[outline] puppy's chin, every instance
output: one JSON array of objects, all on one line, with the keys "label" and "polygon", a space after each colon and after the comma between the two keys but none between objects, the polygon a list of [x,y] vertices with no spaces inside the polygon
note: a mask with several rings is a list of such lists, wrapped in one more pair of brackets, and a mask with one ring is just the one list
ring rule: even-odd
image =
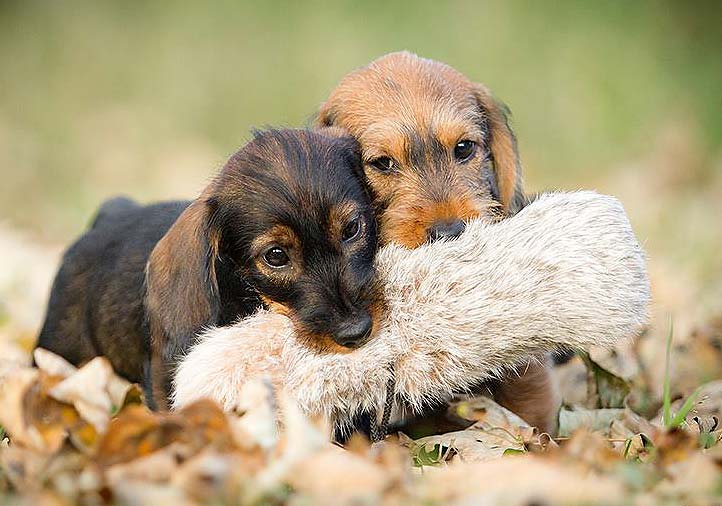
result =
[{"label": "puppy's chin", "polygon": [[315,353],[324,354],[338,354],[343,355],[348,354],[354,351],[357,347],[349,347],[343,346],[334,341],[330,335],[314,333],[306,331],[301,323],[297,322],[292,319],[293,324],[296,331],[296,339],[300,345]]},{"label": "puppy's chin", "polygon": [[335,341],[331,334],[314,331],[301,319],[291,307],[271,300],[266,297],[261,297],[269,312],[275,314],[283,316],[289,319],[295,331],[294,339],[302,349],[315,354],[332,354],[346,355],[363,348],[375,339],[378,334],[382,324],[381,320],[386,316],[387,306],[381,292],[381,287],[379,283],[373,282],[370,289],[372,302],[365,308],[370,314],[372,321],[372,329],[370,334],[364,339],[357,342],[350,346],[344,346]]}]

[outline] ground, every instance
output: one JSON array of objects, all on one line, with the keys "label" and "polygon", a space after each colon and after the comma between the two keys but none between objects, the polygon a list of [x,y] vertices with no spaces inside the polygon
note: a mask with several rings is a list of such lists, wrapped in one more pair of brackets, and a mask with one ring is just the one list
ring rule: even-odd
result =
[{"label": "ground", "polygon": [[[713,209],[719,212],[720,171],[697,181],[690,147],[672,136],[646,159],[629,165],[635,169],[604,184],[608,191],[621,197],[648,253],[653,290],[653,321],[648,331],[634,341],[626,341],[613,350],[594,350],[556,368],[564,399],[558,436],[542,435],[488,399],[478,398],[449,406],[447,417],[470,426],[462,431],[417,440],[395,433],[384,444],[371,446],[359,437],[344,450],[325,441],[321,427],[261,385],[249,390],[249,411],[228,416],[207,402],[170,415],[153,414],[141,405],[138,390],[116,377],[101,358],[77,371],[54,356],[40,357],[40,370],[28,368],[30,354],[61,248],[7,226],[0,229],[3,269],[0,288],[3,314],[0,329],[0,420],[8,437],[0,449],[0,490],[18,504],[57,504],[117,502],[128,504],[151,504],[172,501],[183,504],[202,502],[256,504],[464,504],[486,501],[490,504],[717,504],[722,496],[722,445],[717,444],[722,431],[718,424],[722,411],[722,306],[718,297],[719,259],[713,249],[717,242]],[[276,432],[276,416],[282,417],[287,430]],[[691,168],[680,182],[677,167]],[[665,404],[665,385],[669,385],[669,402]]]}]

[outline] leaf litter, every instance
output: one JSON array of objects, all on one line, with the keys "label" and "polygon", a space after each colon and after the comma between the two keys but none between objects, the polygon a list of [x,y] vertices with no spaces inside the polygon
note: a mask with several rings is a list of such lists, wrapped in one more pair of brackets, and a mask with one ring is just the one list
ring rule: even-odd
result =
[{"label": "leaf litter", "polygon": [[[273,505],[416,504],[719,504],[722,500],[722,351],[722,318],[717,316],[695,327],[683,326],[671,349],[671,366],[667,376],[661,376],[666,348],[665,329],[659,328],[610,352],[596,349],[555,369],[564,403],[559,415],[559,434],[554,437],[539,432],[489,398],[469,398],[447,405],[445,415],[455,430],[414,439],[400,432],[375,445],[356,435],[342,448],[326,440],[324,422],[306,418],[288,397],[260,380],[244,386],[242,411],[226,414],[210,401],[199,402],[175,413],[154,413],[143,406],[141,390],[116,376],[106,360],[99,358],[77,368],[49,352],[29,353],[33,332],[8,320],[0,329],[0,503],[18,505],[117,504],[269,504]],[[24,307],[43,308],[43,289],[11,293]],[[663,389],[664,377],[669,378],[669,389]],[[47,260],[55,267],[55,252]]]},{"label": "leaf litter", "polygon": [[[558,369],[559,378],[577,378],[586,390],[586,398],[580,399],[580,385],[561,384],[565,403],[560,411],[558,437],[542,434],[487,397],[475,397],[449,404],[445,417],[467,428],[414,440],[401,432],[374,446],[358,435],[342,448],[326,440],[327,429],[320,421],[307,419],[287,396],[261,381],[245,385],[243,412],[226,414],[211,401],[201,401],[175,413],[154,413],[143,405],[140,389],[115,375],[106,359],[97,358],[78,368],[47,351],[35,350],[35,368],[15,350],[0,362],[0,423],[6,436],[0,448],[0,490],[18,504],[226,504],[497,504],[525,504],[533,500],[556,504],[614,504],[672,502],[714,503],[720,490],[722,379],[703,384],[687,410],[684,405],[688,397],[670,391],[670,413],[686,413],[679,425],[665,426],[662,405],[649,417],[636,411],[629,392],[649,394],[639,377],[621,378],[588,356],[578,357]],[[586,373],[568,375],[570,367]]]}]

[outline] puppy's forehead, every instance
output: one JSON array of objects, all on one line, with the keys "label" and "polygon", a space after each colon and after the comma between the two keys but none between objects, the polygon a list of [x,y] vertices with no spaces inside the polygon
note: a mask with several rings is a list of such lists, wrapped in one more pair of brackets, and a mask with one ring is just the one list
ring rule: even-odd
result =
[{"label": "puppy's forehead", "polygon": [[334,202],[345,195],[361,192],[361,182],[354,172],[357,155],[351,147],[349,141],[304,130],[277,130],[258,133],[255,138],[235,154],[225,166],[216,186],[219,193],[228,194],[260,209],[308,206],[310,210]]},{"label": "puppy's forehead", "polygon": [[479,123],[482,115],[474,94],[474,84],[461,74],[446,65],[430,60],[423,59],[409,53],[395,53],[384,57],[346,76],[332,93],[327,104],[333,112],[335,122],[349,130],[361,143],[365,150],[380,144],[385,144],[384,139],[392,139],[391,144],[400,144],[392,138],[408,131],[434,134],[444,142],[446,137],[460,135],[462,131],[474,130]]},{"label": "puppy's forehead", "polygon": [[427,115],[411,115],[407,116],[400,114],[393,118],[379,116],[377,121],[372,120],[367,123],[357,125],[357,135],[362,146],[365,161],[382,156],[396,156],[409,150],[416,144],[423,143],[435,140],[446,146],[452,146],[462,139],[468,139],[483,143],[484,135],[480,127],[479,114],[475,111],[452,111],[448,109],[438,109]]}]

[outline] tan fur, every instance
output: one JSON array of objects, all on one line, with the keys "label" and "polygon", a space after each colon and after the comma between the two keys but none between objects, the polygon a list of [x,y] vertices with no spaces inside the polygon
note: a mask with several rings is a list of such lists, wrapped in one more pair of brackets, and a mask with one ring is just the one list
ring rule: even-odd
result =
[{"label": "tan fur", "polygon": [[[484,85],[474,83],[449,66],[404,51],[384,56],[345,77],[333,91],[321,108],[318,118],[319,125],[345,129],[359,140],[366,163],[365,173],[377,201],[380,239],[382,244],[394,242],[412,248],[426,243],[429,226],[438,221],[460,219],[466,221],[476,218],[492,221],[517,210],[514,201],[522,196],[521,172],[513,133],[510,129],[504,108]],[[409,155],[418,141],[414,136],[429,136],[436,139],[450,152],[459,140],[475,141],[482,150],[490,150],[499,193],[499,203],[480,191],[481,175],[481,151],[472,162],[462,164],[440,163],[428,151],[420,166],[415,166]],[[528,418],[551,420],[557,408],[548,372],[534,374],[520,373],[503,386],[503,405]],[[395,174],[380,173],[367,163],[384,155],[390,157],[400,166]],[[538,378],[539,391],[527,398]],[[512,385],[518,387],[519,395],[514,397]],[[547,413],[539,415],[544,405]]]},{"label": "tan fur", "polygon": [[151,372],[154,398],[160,409],[168,409],[164,383],[169,382],[172,374],[169,368],[166,344],[169,330],[200,327],[208,320],[211,310],[207,292],[209,281],[212,290],[217,290],[217,282],[214,275],[215,269],[207,269],[206,261],[214,262],[219,248],[218,237],[205,237],[206,210],[203,195],[184,211],[152,251],[146,269],[147,295],[146,306],[148,311],[151,341]]},{"label": "tan fur", "polygon": [[[644,256],[619,201],[590,192],[544,195],[511,218],[491,224],[475,219],[457,240],[431,243],[411,251],[395,244],[384,247],[377,256],[377,266],[383,285],[387,309],[374,338],[362,347],[344,355],[312,349],[296,337],[290,319],[264,311],[231,327],[207,331],[181,363],[175,379],[174,406],[179,407],[206,396],[218,400],[229,410],[237,404],[244,381],[269,374],[275,383],[287,389],[305,411],[343,424],[357,411],[377,410],[385,401],[386,386],[391,374],[395,376],[394,417],[402,417],[406,409],[419,412],[435,402],[449,400],[455,392],[470,392],[480,381],[513,377],[522,372],[528,383],[507,383],[529,422],[547,430],[554,427],[544,403],[556,399],[543,367],[530,362],[563,345],[587,350],[591,345],[608,346],[639,335],[649,320],[649,285]],[[502,402],[510,400],[505,386],[495,394]],[[263,339],[263,353],[259,353],[257,339]],[[265,355],[275,358],[270,365]]]},{"label": "tan fur", "polygon": [[[474,83],[447,65],[404,52],[387,55],[346,76],[332,92],[319,111],[318,126],[343,127],[360,142],[367,176],[379,204],[382,243],[395,242],[414,248],[425,242],[427,228],[436,221],[453,216],[464,219],[495,215],[496,206],[479,189],[483,150],[490,150],[499,187],[500,208],[508,213],[515,211],[515,194],[521,194],[521,173],[513,133],[509,127],[503,107],[495,101],[485,87]],[[450,153],[459,140],[472,140],[480,147],[475,159],[467,163],[433,163],[431,151],[427,152],[424,161],[413,164],[410,155],[418,141],[416,137],[435,139]],[[400,165],[396,174],[381,174],[367,163],[384,156],[390,157]]]}]

